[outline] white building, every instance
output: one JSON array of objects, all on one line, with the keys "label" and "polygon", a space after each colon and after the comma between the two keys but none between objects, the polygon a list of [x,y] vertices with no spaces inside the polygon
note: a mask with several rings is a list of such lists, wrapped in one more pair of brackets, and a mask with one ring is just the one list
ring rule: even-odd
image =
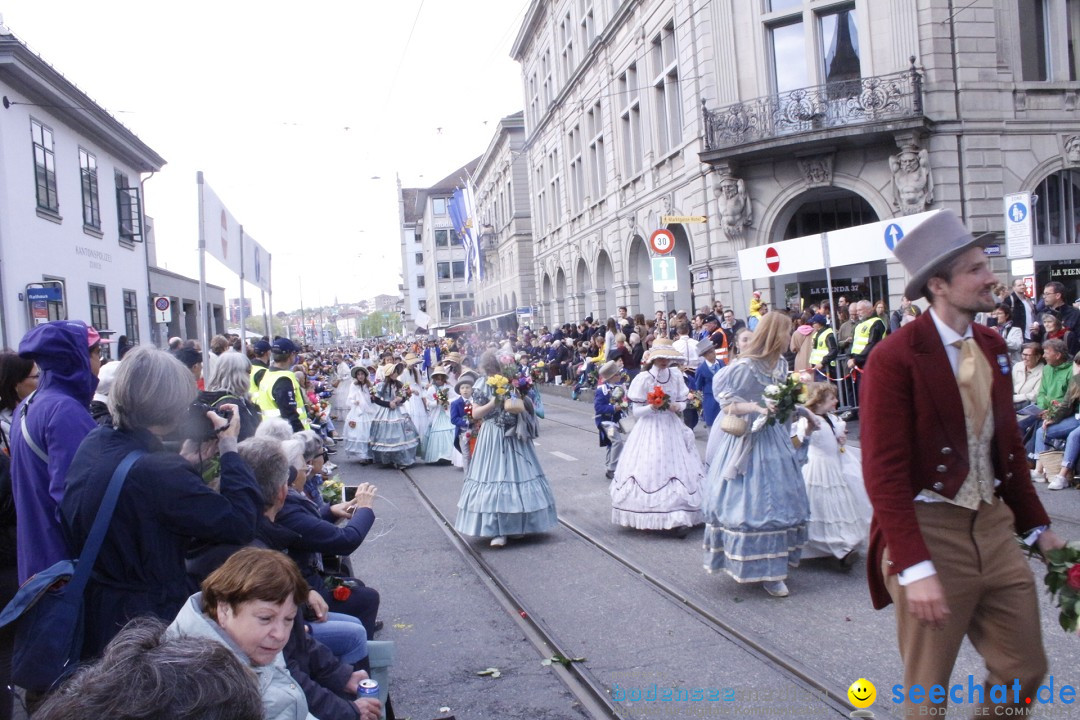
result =
[{"label": "white building", "polygon": [[531,214],[528,181],[528,159],[524,152],[525,136],[524,113],[519,112],[502,119],[476,170],[474,181],[478,216],[481,224],[479,237],[484,259],[484,276],[475,285],[476,314],[507,326],[512,325],[515,311],[529,309],[515,319],[531,323],[536,287]]},{"label": "white building", "polygon": [[79,319],[137,342],[149,342],[149,291],[140,186],[143,174],[160,170],[166,161],[62,75],[12,35],[0,36],[0,303],[0,339],[5,347],[17,347],[20,338],[33,324],[53,319]]},{"label": "white building", "polygon": [[417,330],[416,319],[418,313],[424,313],[431,318],[428,330],[447,327],[472,318],[475,309],[472,287],[466,281],[464,248],[456,237],[449,211],[449,203],[455,189],[464,186],[466,179],[475,171],[479,157],[428,188],[399,188],[399,210],[402,232],[401,238],[405,319],[405,332],[411,333]]}]

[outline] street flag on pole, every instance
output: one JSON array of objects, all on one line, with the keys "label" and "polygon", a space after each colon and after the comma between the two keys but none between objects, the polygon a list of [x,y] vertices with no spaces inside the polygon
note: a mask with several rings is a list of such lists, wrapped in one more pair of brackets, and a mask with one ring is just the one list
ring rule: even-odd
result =
[{"label": "street flag on pole", "polygon": [[467,225],[472,236],[473,254],[472,260],[475,261],[475,271],[476,275],[480,280],[484,280],[483,273],[483,251],[479,235],[479,229],[480,225],[478,216],[476,210],[476,204],[474,186],[470,176],[465,189],[465,197],[467,216],[470,222]]},{"label": "street flag on pole", "polygon": [[200,221],[207,252],[224,264],[238,276],[242,274],[242,264],[241,227],[207,183],[204,180],[201,184],[201,214]]},{"label": "street flag on pole", "polygon": [[245,280],[264,291],[271,291],[270,268],[270,254],[248,234],[243,232],[244,259],[243,263]]},{"label": "street flag on pole", "polygon": [[449,212],[454,229],[465,250],[465,276],[466,284],[470,283],[472,278],[471,265],[471,259],[474,252],[472,235],[469,226],[471,219],[468,212],[465,195],[462,189],[458,188],[454,192],[449,203]]}]

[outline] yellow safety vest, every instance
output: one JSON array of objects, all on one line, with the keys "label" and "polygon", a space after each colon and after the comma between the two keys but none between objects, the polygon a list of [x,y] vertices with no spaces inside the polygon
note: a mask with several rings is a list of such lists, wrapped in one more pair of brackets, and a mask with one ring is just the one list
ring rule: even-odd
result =
[{"label": "yellow safety vest", "polygon": [[809,357],[809,364],[814,367],[821,363],[829,351],[827,339],[836,333],[830,328],[825,328],[817,333],[814,346]]},{"label": "yellow safety vest", "polygon": [[306,430],[310,425],[304,403],[304,395],[293,372],[286,370],[279,370],[271,367],[264,374],[255,397],[255,401],[262,411],[263,417],[280,417],[281,413],[272,395],[273,385],[281,378],[286,377],[290,379],[294,395],[297,400],[298,417]]},{"label": "yellow safety vest", "polygon": [[268,372],[268,368],[260,365],[253,365],[250,372],[249,395],[250,398],[255,398],[259,391],[259,384],[255,378],[256,374]]},{"label": "yellow safety vest", "polygon": [[873,316],[858,324],[855,329],[853,342],[851,350],[851,355],[859,355],[863,353],[869,343],[874,322],[884,324],[880,317]]}]

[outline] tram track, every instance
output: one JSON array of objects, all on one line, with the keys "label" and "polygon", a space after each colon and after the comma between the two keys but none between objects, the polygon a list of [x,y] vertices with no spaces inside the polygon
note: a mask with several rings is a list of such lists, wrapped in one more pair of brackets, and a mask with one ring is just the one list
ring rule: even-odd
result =
[{"label": "tram track", "polygon": [[[804,691],[813,695],[826,708],[844,717],[853,709],[846,699],[846,689],[839,688],[815,674],[812,668],[780,652],[754,633],[743,630],[720,617],[703,602],[680,590],[630,556],[621,552],[568,519],[560,516],[558,524],[574,538],[619,564],[657,592],[666,600],[737,648],[766,665]],[[407,470],[402,471],[419,499],[472,569],[541,655],[548,658],[553,654],[571,657],[571,652],[562,645],[554,632],[530,614],[525,603],[476,548],[454,530],[452,518],[448,519]],[[578,663],[564,665],[553,663],[552,667],[574,697],[592,718],[629,718],[611,698],[607,686],[599,681],[586,667]],[[575,430],[592,433],[596,429],[548,417],[545,421]]]}]

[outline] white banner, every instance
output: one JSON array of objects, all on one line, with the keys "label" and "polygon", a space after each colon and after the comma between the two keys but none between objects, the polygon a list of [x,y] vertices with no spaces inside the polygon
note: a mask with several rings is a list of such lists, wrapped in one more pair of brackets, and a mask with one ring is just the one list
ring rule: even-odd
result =
[{"label": "white banner", "polygon": [[241,272],[241,232],[240,225],[205,181],[201,185],[201,201],[202,216],[200,220],[204,235],[207,252],[219,260],[239,276]]},{"label": "white banner", "polygon": [[824,264],[820,235],[816,235],[747,248],[738,252],[738,257],[741,279],[748,280],[785,275],[823,268]]},{"label": "white banner", "polygon": [[271,292],[271,259],[270,254],[249,235],[245,231],[243,235],[244,261],[244,279],[264,291]]}]

